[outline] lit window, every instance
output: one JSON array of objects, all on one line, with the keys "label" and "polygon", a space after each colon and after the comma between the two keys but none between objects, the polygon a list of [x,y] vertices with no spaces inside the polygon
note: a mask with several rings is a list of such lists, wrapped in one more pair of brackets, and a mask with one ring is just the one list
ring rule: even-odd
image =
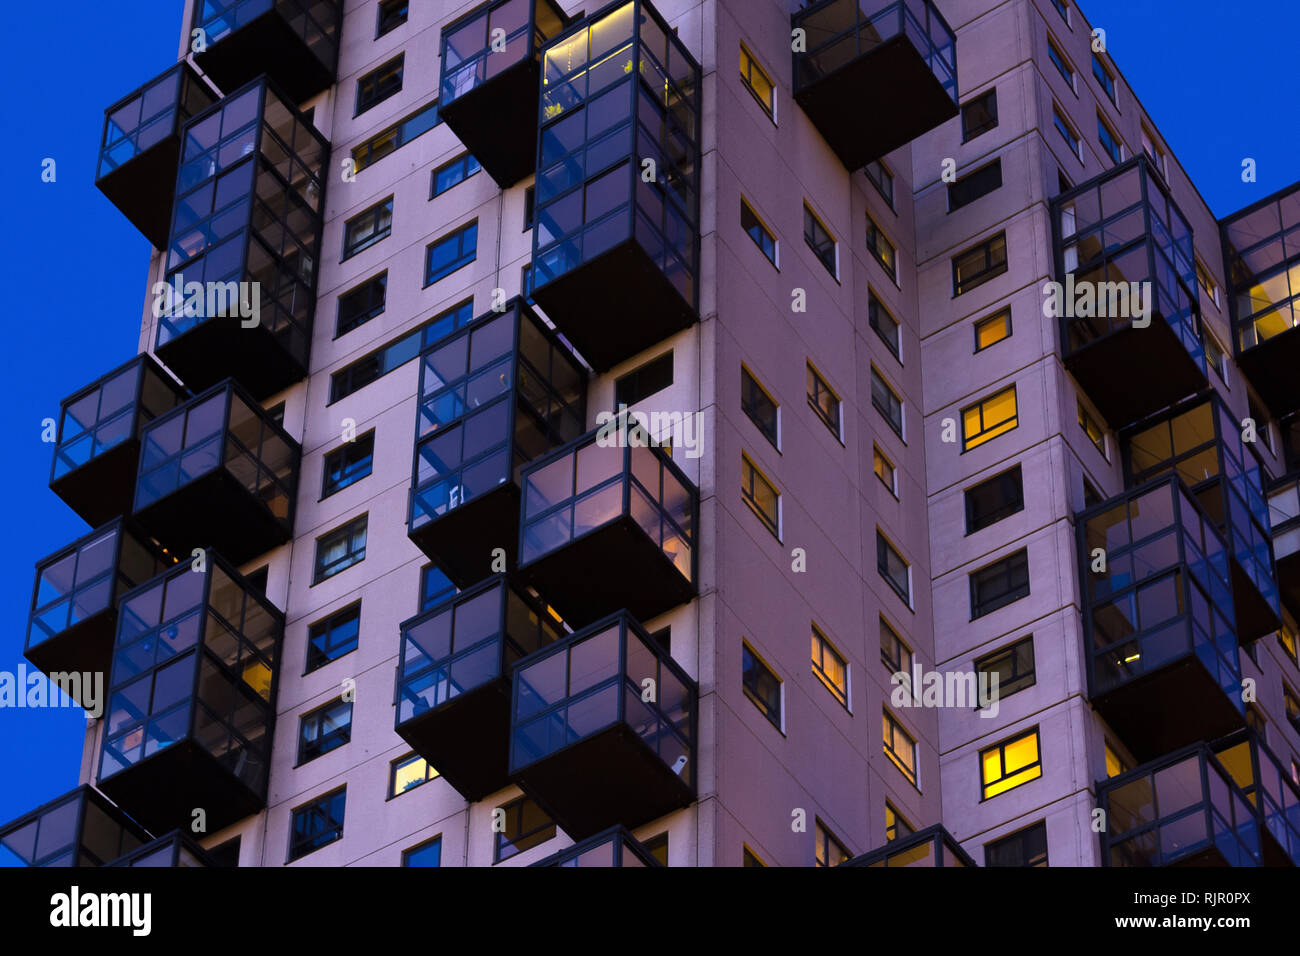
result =
[{"label": "lit window", "polygon": [[1010,308],[1005,308],[994,314],[978,321],[974,325],[975,352],[979,352],[1009,337],[1012,331],[1011,314]]},{"label": "lit window", "polygon": [[776,112],[773,82],[757,63],[743,44],[740,48],[740,73],[742,81],[762,107],[768,116],[775,121]]},{"label": "lit window", "polygon": [[970,587],[971,619],[976,619],[1024,598],[1030,593],[1027,550],[1023,549],[969,574]]},{"label": "lit window", "polygon": [[1290,687],[1284,685],[1284,703],[1287,721],[1300,733],[1300,699]]},{"label": "lit window", "polygon": [[1048,851],[1046,826],[1042,821],[1008,836],[992,842],[985,846],[986,867],[1048,867]]},{"label": "lit window", "polygon": [[894,496],[898,498],[896,471],[894,466],[878,447],[873,444],[873,469],[876,476]]},{"label": "lit window", "polygon": [[782,683],[746,644],[742,643],[742,686],[746,695],[774,726],[781,730]]},{"label": "lit window", "polygon": [[838,253],[837,242],[805,202],[804,207],[804,236],[806,243],[832,276],[838,279]]},{"label": "lit window", "polygon": [[743,851],[742,866],[747,868],[752,867],[766,867],[766,864],[754,853],[747,847],[747,846],[743,846]]},{"label": "lit window", "polygon": [[1039,734],[1036,728],[1025,733],[1004,741],[980,752],[982,779],[983,799],[988,799],[1039,778],[1043,774],[1039,749]]},{"label": "lit window", "polygon": [[1077,403],[1078,421],[1090,441],[1103,457],[1108,459],[1107,444],[1105,431],[1098,421],[1091,415],[1080,399]]},{"label": "lit window", "polygon": [[1124,760],[1112,746],[1108,740],[1104,744],[1105,765],[1107,778],[1112,778],[1120,775],[1131,769]]},{"label": "lit window", "polygon": [[842,438],[841,427],[841,403],[839,398],[809,362],[806,366],[807,376],[807,396],[809,404],[836,438]]},{"label": "lit window", "polygon": [[741,226],[759,248],[763,254],[775,267],[778,263],[777,242],[775,236],[767,228],[748,204],[742,198],[741,203]]},{"label": "lit window", "polygon": [[742,409],[748,417],[773,446],[779,450],[779,406],[746,368],[742,365]]},{"label": "lit window", "polygon": [[886,841],[891,842],[901,837],[910,835],[915,832],[913,827],[901,816],[887,800],[885,807],[886,831]]},{"label": "lit window", "polygon": [[815,837],[816,841],[815,858],[817,867],[834,867],[850,859],[851,855],[841,842],[832,835],[818,818],[815,825]]},{"label": "lit window", "polygon": [[779,503],[780,495],[773,485],[760,473],[747,456],[742,453],[742,497],[771,533],[779,539],[780,535]]},{"label": "lit window", "polygon": [[963,451],[969,451],[1018,427],[1018,413],[1016,387],[1013,385],[962,410]]},{"label": "lit window", "polygon": [[881,658],[890,675],[902,673],[910,676],[912,672],[912,652],[895,631],[882,617],[879,621],[879,626],[881,650]]},{"label": "lit window", "polygon": [[877,532],[878,572],[905,603],[911,608],[910,588],[911,574],[910,566],[878,530]]},{"label": "lit window", "polygon": [[888,239],[880,228],[871,217],[867,214],[866,241],[868,249],[890,278],[897,284],[897,258],[895,245]]},{"label": "lit window", "polygon": [[814,625],[811,630],[811,660],[813,673],[846,709],[848,708],[848,665]]},{"label": "lit window", "polygon": [[1279,644],[1292,662],[1300,666],[1300,656],[1298,656],[1297,635],[1295,630],[1287,619],[1288,615],[1284,614],[1283,626],[1277,631]]},{"label": "lit window", "polygon": [[353,148],[352,154],[357,173],[441,123],[435,99],[395,124],[375,134]]},{"label": "lit window", "polygon": [[883,749],[885,754],[913,785],[917,785],[916,749],[914,740],[891,715],[888,711],[883,711]]},{"label": "lit window", "polygon": [[993,675],[997,677],[997,695],[999,700],[1033,686],[1036,680],[1033,640],[1032,635],[1019,640],[1000,650],[976,660],[974,666],[977,675],[987,674],[991,689]]},{"label": "lit window", "polygon": [[1196,276],[1202,300],[1212,302],[1217,308],[1219,305],[1219,286],[1201,261],[1197,259],[1195,263]]},{"label": "lit window", "polygon": [[901,346],[900,323],[895,319],[878,299],[869,291],[868,309],[869,323],[894,357],[901,361]]},{"label": "lit window", "polygon": [[953,285],[953,296],[960,295],[1006,272],[1008,268],[1007,259],[1007,247],[1005,233],[1000,233],[952,258]]},{"label": "lit window", "polygon": [[648,854],[654,858],[664,867],[668,867],[668,833],[664,832],[642,841],[642,845]]},{"label": "lit window", "polygon": [[402,867],[439,867],[441,856],[441,837],[439,836],[410,849],[404,851],[402,855]]},{"label": "lit window", "polygon": [[396,796],[413,789],[439,776],[438,771],[431,766],[426,759],[418,754],[411,754],[391,762],[389,796]]}]

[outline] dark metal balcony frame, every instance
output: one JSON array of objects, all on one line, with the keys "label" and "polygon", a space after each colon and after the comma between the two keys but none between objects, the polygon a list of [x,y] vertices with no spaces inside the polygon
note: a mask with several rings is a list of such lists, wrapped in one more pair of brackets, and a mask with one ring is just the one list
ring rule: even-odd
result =
[{"label": "dark metal balcony frame", "polygon": [[916,851],[928,846],[925,858],[934,861],[927,865],[938,867],[978,867],[977,863],[964,851],[956,840],[941,824],[935,824],[904,837],[896,839],[879,848],[846,861],[840,867],[907,866],[917,864],[908,862],[890,864],[891,860],[902,858],[910,859],[916,855]]},{"label": "dark metal balcony frame", "polygon": [[[0,846],[22,858],[18,851],[11,849],[9,844],[15,834],[73,800],[77,801],[77,811],[72,832],[74,843],[61,845],[56,853],[48,853],[36,860],[26,861],[28,866],[40,867],[53,865],[55,860],[71,851],[78,855],[85,854],[91,866],[107,866],[122,855],[118,853],[108,859],[100,859],[85,848],[84,841],[88,804],[92,803],[120,829],[119,836],[136,841],[136,847],[147,843],[152,839],[152,835],[91,785],[83,784],[51,800],[0,828]],[[79,866],[84,864],[75,860],[58,865]],[[40,841],[39,826],[34,840]]]},{"label": "dark metal balcony frame", "polygon": [[146,865],[174,868],[182,867],[181,859],[183,853],[192,858],[193,863],[185,866],[197,865],[206,868],[215,868],[219,866],[198,843],[179,830],[175,830],[105,865],[107,866],[129,868],[141,865],[141,861],[154,856],[164,851],[169,851],[168,862],[164,864],[153,863]]},{"label": "dark metal balcony frame", "polygon": [[[1212,748],[1220,762],[1257,812],[1260,832],[1263,838],[1261,842],[1262,866],[1300,866],[1300,790],[1259,732],[1249,728],[1213,743]],[[1246,783],[1236,777],[1230,751],[1243,746],[1250,759],[1250,780]],[[1272,783],[1276,783],[1276,790],[1280,790],[1284,805],[1277,804],[1278,796]],[[1266,766],[1269,771],[1267,780],[1264,771]]]},{"label": "dark metal balcony frame", "polygon": [[[1270,505],[1271,534],[1277,580],[1282,601],[1294,616],[1300,617],[1300,470],[1292,472],[1273,482],[1267,492]],[[1272,503],[1275,498],[1289,497],[1291,506],[1281,519]],[[1277,545],[1282,538],[1294,539],[1295,547],[1288,541],[1286,547],[1290,549],[1279,556]]]},{"label": "dark metal balcony frame", "polygon": [[556,868],[570,866],[579,867],[578,858],[605,845],[610,846],[611,862],[605,865],[611,867],[623,867],[623,853],[630,853],[640,866],[651,868],[663,868],[662,864],[646,850],[624,826],[616,825],[532,864],[531,867]]}]

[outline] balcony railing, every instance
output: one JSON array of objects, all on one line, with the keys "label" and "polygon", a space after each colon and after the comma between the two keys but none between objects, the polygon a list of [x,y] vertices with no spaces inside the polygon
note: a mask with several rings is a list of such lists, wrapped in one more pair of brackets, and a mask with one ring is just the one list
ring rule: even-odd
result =
[{"label": "balcony railing", "polygon": [[202,847],[179,831],[174,832],[151,842],[107,865],[114,867],[216,868],[218,864],[213,861]]},{"label": "balcony railing", "polygon": [[1270,866],[1300,866],[1300,788],[1257,732],[1246,730],[1213,744],[1216,757],[1257,813],[1260,825],[1262,864]]},{"label": "balcony railing", "polygon": [[930,0],[820,0],[791,15],[796,39],[793,56],[794,97],[847,168],[853,172],[933,129],[958,114],[956,36]]},{"label": "balcony railing", "polygon": [[198,391],[233,375],[260,401],[306,377],[321,240],[323,199],[329,144],[265,77],[233,93],[186,124],[165,267],[168,292],[154,303],[158,324],[156,353],[191,389]]},{"label": "balcony railing", "polygon": [[538,601],[512,586],[502,574],[452,597],[401,625],[401,654],[397,674],[396,731],[467,800],[478,800],[508,784],[508,749],[510,726],[510,676],[516,661],[563,637],[565,629]]},{"label": "balcony railing", "polygon": [[167,242],[175,180],[179,164],[182,128],[190,118],[213,104],[217,97],[187,63],[182,61],[106,110],[95,185],[156,248],[163,248]]},{"label": "balcony railing", "polygon": [[0,866],[64,867],[93,867],[104,866],[146,844],[151,838],[149,833],[91,786],[83,785],[0,828]]},{"label": "balcony railing", "polygon": [[696,532],[700,502],[697,490],[661,448],[627,441],[606,445],[601,431],[590,432],[522,472],[523,501],[519,551],[521,577],[541,592],[569,623],[580,626],[623,608],[639,620],[648,620],[693,598],[698,590]]},{"label": "balcony railing", "polygon": [[698,321],[700,68],[660,15],[644,0],[628,0],[603,9],[548,44],[543,53],[532,270],[535,300],[592,367],[602,371]]},{"label": "balcony railing", "polygon": [[552,0],[492,0],[442,28],[439,114],[501,188],[508,188],[535,170],[537,119],[534,101],[539,86],[541,49],[569,23],[562,9]]},{"label": "balcony railing", "polygon": [[1300,472],[1294,472],[1275,483],[1270,489],[1268,495],[1269,518],[1278,583],[1282,598],[1294,615],[1300,616]]},{"label": "balcony railing", "polygon": [[155,833],[190,827],[194,808],[204,808],[209,833],[220,829],[264,807],[273,727],[284,616],[220,556],[211,550],[202,553],[202,566],[187,561],[122,597],[98,775],[101,789]]},{"label": "balcony railing", "polygon": [[335,84],[343,10],[343,0],[194,0],[190,30],[202,30],[203,49],[195,51],[195,59],[202,70],[222,91],[229,92],[261,74],[269,74],[295,102],[302,102]]},{"label": "balcony railing", "polygon": [[291,539],[300,457],[300,446],[237,384],[228,382],[211,389],[148,425],[141,433],[141,451],[134,509],[138,522],[175,554],[188,554],[193,547],[212,546],[239,565]]},{"label": "balcony railing", "polygon": [[1161,177],[1153,173],[1144,155],[1137,157],[1052,200],[1056,271],[1062,291],[1056,303],[1064,362],[1113,428],[1121,428],[1207,386],[1191,226],[1170,197]]},{"label": "balcony railing", "polygon": [[511,777],[569,834],[580,841],[618,823],[632,829],[691,803],[695,798],[698,689],[694,682],[632,618],[621,612],[523,659],[514,667],[510,754]]},{"label": "balcony railing", "polygon": [[1089,666],[1089,695],[1095,707],[1139,759],[1150,759],[1194,741],[1218,738],[1245,725],[1228,549],[1214,525],[1179,478],[1172,476],[1139,487],[1085,511],[1077,518],[1085,648]]},{"label": "balcony railing", "polygon": [[891,841],[882,847],[844,862],[841,866],[860,867],[977,867],[976,863],[961,847],[942,825],[935,825],[910,835]]},{"label": "balcony railing", "polygon": [[532,867],[589,867],[593,868],[638,867],[659,868],[663,866],[624,827],[616,826],[535,863]]},{"label": "balcony railing", "polygon": [[185,390],[171,379],[146,352],[96,380],[61,403],[59,432],[51,469],[50,488],[90,525],[97,526],[131,510],[140,450],[141,427],[184,402]]},{"label": "balcony railing", "polygon": [[420,398],[417,420],[408,530],[410,538],[462,588],[491,574],[493,550],[505,548],[508,567],[515,567],[519,519],[519,477],[522,466],[581,435],[585,422],[587,373],[555,334],[542,323],[521,299],[513,299],[502,312],[490,312],[421,353]]}]

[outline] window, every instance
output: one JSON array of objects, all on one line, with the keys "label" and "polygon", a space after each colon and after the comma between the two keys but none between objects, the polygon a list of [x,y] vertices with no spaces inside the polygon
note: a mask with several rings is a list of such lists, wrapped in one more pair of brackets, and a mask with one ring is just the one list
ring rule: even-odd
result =
[{"label": "window", "polygon": [[885,200],[891,209],[894,209],[894,177],[881,161],[877,160],[868,164],[864,169],[866,176]]},{"label": "window", "polygon": [[773,535],[780,540],[780,519],[779,506],[780,494],[772,484],[763,476],[746,455],[742,454],[742,496],[745,501]]},{"label": "window", "polygon": [[1247,703],[1245,716],[1247,725],[1258,734],[1267,741],[1267,720],[1256,704],[1252,703]]},{"label": "window", "polygon": [[340,528],[317,539],[313,584],[318,584],[365,559],[368,515],[362,515]]},{"label": "window", "polygon": [[339,297],[335,338],[341,336],[383,313],[386,307],[386,292],[387,270]]},{"label": "window", "polygon": [[813,673],[826,687],[845,709],[849,709],[848,665],[814,624],[811,629],[811,660]]},{"label": "window", "polygon": [[807,393],[808,403],[836,438],[842,440],[841,421],[841,403],[839,398],[810,363],[806,363]]},{"label": "window", "polygon": [[421,568],[420,593],[420,613],[427,611],[449,596],[458,593],[458,590],[443,571],[436,565],[430,564]]},{"label": "window", "polygon": [[619,378],[615,383],[615,406],[630,406],[672,385],[673,381],[673,352],[670,350]]},{"label": "window", "polygon": [[913,785],[917,786],[917,773],[915,741],[892,716],[886,709],[883,713],[883,749],[885,754]]},{"label": "window", "polygon": [[1072,185],[1068,177],[1066,177],[1063,171],[1058,168],[1058,194],[1064,193],[1069,191],[1072,189]]},{"label": "window", "polygon": [[1141,129],[1141,140],[1143,150],[1157,171],[1163,174],[1165,170],[1165,153],[1156,143],[1154,135],[1143,125]]},{"label": "window", "polygon": [[357,602],[310,626],[308,638],[306,674],[311,672],[357,649],[359,637],[359,622],[361,603]]},{"label": "window", "polygon": [[1000,159],[997,159],[965,175],[947,187],[948,201],[948,209],[950,213],[961,209],[1002,186],[1002,172]]},{"label": "window", "polygon": [[504,828],[495,833],[494,862],[501,862],[552,839],[556,836],[556,825],[534,801],[526,797],[521,797],[498,808],[504,812]]},{"label": "window", "polygon": [[372,469],[374,442],[374,429],[351,441],[345,443],[325,456],[324,463],[323,485],[321,498],[324,499],[369,475]]},{"label": "window", "polygon": [[300,721],[298,745],[298,765],[303,764],[350,742],[350,735],[353,709],[351,701],[336,700],[304,715]]},{"label": "window", "polygon": [[975,352],[977,353],[1011,336],[1012,329],[1011,312],[1010,308],[1004,308],[996,313],[983,319],[977,321],[974,325]]},{"label": "window", "polygon": [[402,865],[404,867],[439,867],[441,855],[441,837],[439,836],[402,852]]},{"label": "window", "polygon": [[742,866],[746,868],[753,867],[765,868],[766,864],[745,845],[743,849]]},{"label": "window", "polygon": [[1209,331],[1203,323],[1202,328],[1207,364],[1214,369],[1217,375],[1227,384],[1227,357],[1224,349]]},{"label": "window", "polygon": [[1102,496],[1086,477],[1083,480],[1084,502],[1084,507],[1089,508],[1102,502]]},{"label": "window", "polygon": [[289,852],[290,862],[342,838],[345,812],[346,787],[317,798],[293,811]]},{"label": "window", "polygon": [[1107,444],[1105,431],[1101,424],[1095,419],[1084,405],[1081,399],[1077,399],[1078,422],[1090,441],[1103,457],[1108,460]]},{"label": "window", "polygon": [[998,119],[996,89],[991,89],[971,100],[961,107],[961,117],[963,142],[967,142],[997,127]]},{"label": "window", "polygon": [[869,289],[868,311],[870,324],[892,355],[901,362],[901,341],[900,324]]},{"label": "window", "polygon": [[1300,733],[1300,699],[1292,689],[1284,684],[1283,689],[1284,703],[1286,718],[1293,728]]},{"label": "window", "polygon": [[1033,686],[1036,682],[1035,663],[1033,639],[1030,635],[975,661],[974,666],[977,675],[989,674],[990,687],[992,687],[992,674],[997,676],[997,696],[1000,701],[1017,692]]},{"label": "window", "polygon": [[886,800],[885,811],[886,826],[885,830],[886,842],[892,842],[901,837],[910,835],[915,832],[913,827],[902,817],[890,803]]},{"label": "window", "polygon": [[1092,71],[1094,76],[1109,100],[1114,104],[1116,100],[1116,91],[1114,78],[1110,70],[1094,52],[1092,56]]},{"label": "window", "polygon": [[1052,4],[1064,20],[1069,24],[1069,12],[1066,0],[1051,0]]},{"label": "window", "polygon": [[886,420],[894,431],[902,439],[904,435],[904,422],[902,401],[872,365],[871,372],[871,384],[872,404],[876,409]]},{"label": "window", "polygon": [[815,866],[820,867],[832,867],[837,866],[851,858],[851,854],[838,839],[837,840],[818,818],[815,823]]},{"label": "window", "polygon": [[1211,301],[1217,309],[1220,304],[1218,284],[1211,275],[1208,270],[1198,258],[1195,263],[1197,282],[1201,292],[1201,299]]},{"label": "window", "polygon": [[889,277],[893,281],[897,284],[897,271],[896,248],[875,222],[868,213],[867,217],[866,238],[867,248]]},{"label": "window", "polygon": [[1054,125],[1076,158],[1081,158],[1080,139],[1069,123],[1063,116],[1058,106],[1054,108]]},{"label": "window", "polygon": [[779,449],[779,406],[743,364],[741,372],[742,409],[751,421],[775,448]]},{"label": "window", "polygon": [[881,616],[879,623],[881,658],[890,675],[902,673],[911,676],[912,672],[912,653],[893,628]]},{"label": "window", "polygon": [[388,237],[391,233],[393,210],[393,197],[391,196],[346,221],[344,228],[343,251],[343,261]]},{"label": "window", "polygon": [[390,775],[389,796],[394,797],[413,789],[439,776],[438,772],[430,765],[426,759],[418,754],[413,753],[390,762]]},{"label": "window", "polygon": [[777,241],[772,233],[757,216],[747,202],[742,197],[741,204],[741,226],[759,248],[763,254],[774,266],[778,266]]},{"label": "window", "polygon": [[378,21],[376,35],[377,39],[407,22],[409,0],[381,0],[378,6]]},{"label": "window", "polygon": [[1124,155],[1123,147],[1118,137],[1110,128],[1099,113],[1097,120],[1099,142],[1105,154],[1117,165],[1123,161]]},{"label": "window", "polygon": [[747,643],[742,643],[742,686],[745,694],[775,728],[782,730],[782,704],[783,690],[782,683],[776,676],[758,657],[750,648]]},{"label": "window", "polygon": [[1018,427],[1018,411],[1016,387],[1013,385],[962,410],[963,452],[971,450]]},{"label": "window", "polygon": [[838,279],[838,257],[837,242],[805,202],[804,207],[804,237],[808,246],[833,277]]},{"label": "window", "polygon": [[1131,769],[1126,762],[1112,746],[1109,741],[1104,741],[1104,754],[1106,774],[1108,779],[1121,775]]},{"label": "window", "polygon": [[1038,778],[1042,772],[1038,728],[1006,740],[980,752],[980,760],[982,776],[982,799],[986,800]]},{"label": "window", "polygon": [[426,287],[476,260],[477,224],[476,220],[429,244],[426,250],[426,271],[424,284]]},{"label": "window", "polygon": [[1047,835],[1045,822],[1041,821],[1033,825],[1008,836],[987,844],[985,848],[986,866],[993,867],[1048,867]]},{"label": "window", "polygon": [[878,572],[906,604],[911,608],[910,587],[911,571],[910,566],[878,530],[877,539]]},{"label": "window", "polygon": [[245,575],[245,581],[249,589],[255,593],[265,596],[269,577],[269,566],[264,566]]},{"label": "window", "polygon": [[966,535],[972,534],[1023,510],[1024,502],[1021,466],[1018,464],[1012,468],[974,485],[965,491]]},{"label": "window", "polygon": [[1047,42],[1049,58],[1071,90],[1076,90],[1075,79],[1075,71],[1058,49],[1053,40],[1049,37]]},{"label": "window", "polygon": [[437,197],[480,171],[481,167],[476,158],[468,152],[462,154],[449,162],[433,170],[431,177],[431,186],[430,199]]},{"label": "window", "polygon": [[898,496],[896,470],[892,463],[877,446],[873,444],[873,470],[876,476],[896,499]]},{"label": "window", "polygon": [[418,356],[421,349],[473,320],[473,302],[471,298],[432,318],[415,329],[346,366],[331,376],[330,404],[339,401]]},{"label": "window", "polygon": [[404,53],[359,78],[357,88],[354,116],[358,116],[402,89],[404,62]]},{"label": "window", "polygon": [[526,231],[532,228],[534,222],[535,206],[535,187],[530,185],[526,188],[524,196],[524,214],[522,231]]},{"label": "window", "polygon": [[743,83],[750,91],[769,117],[775,122],[776,112],[773,82],[757,63],[743,43],[740,48],[740,73]]},{"label": "window", "polygon": [[1292,660],[1293,664],[1300,666],[1300,658],[1298,654],[1297,637],[1295,631],[1289,626],[1285,614],[1282,627],[1277,632],[1279,644],[1288,657]]},{"label": "window", "polygon": [[970,574],[971,620],[976,619],[1008,605],[1030,594],[1027,549],[1022,549]]},{"label": "window", "polygon": [[1008,267],[1005,232],[994,236],[952,258],[953,282],[953,296],[960,295],[1006,272]]},{"label": "window", "polygon": [[663,866],[668,867],[668,833],[664,832],[641,842],[643,848]]}]

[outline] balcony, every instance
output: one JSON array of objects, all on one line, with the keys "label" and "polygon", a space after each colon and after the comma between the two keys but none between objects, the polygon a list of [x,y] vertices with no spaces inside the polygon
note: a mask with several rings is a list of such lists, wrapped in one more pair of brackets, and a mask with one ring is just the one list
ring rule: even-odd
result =
[{"label": "balcony", "polygon": [[1276,631],[1280,623],[1280,606],[1269,533],[1269,511],[1264,494],[1261,468],[1255,456],[1246,452],[1238,423],[1215,391],[1205,397],[1185,402],[1154,419],[1148,419],[1120,434],[1127,487],[1136,487],[1162,476],[1175,474],[1184,481],[1204,512],[1212,519],[1230,549],[1236,637],[1240,643],[1249,642]]},{"label": "balcony", "polygon": [[639,620],[648,620],[695,597],[698,577],[696,544],[699,504],[697,490],[661,448],[624,442],[621,447],[603,443],[599,432],[591,432],[553,454],[527,467],[522,474],[523,501],[519,551],[521,578],[545,596],[567,622],[579,627],[623,608]]},{"label": "balcony", "polygon": [[1112,427],[1117,429],[1153,413],[1207,386],[1191,228],[1144,156],[1139,156],[1052,200],[1055,270],[1063,290],[1056,308],[1064,363]]},{"label": "balcony", "polygon": [[104,866],[147,843],[151,838],[148,833],[95,789],[87,785],[83,785],[0,828],[0,866],[65,867],[93,867]]},{"label": "balcony", "polygon": [[1274,416],[1280,418],[1300,409],[1300,391],[1295,387],[1294,370],[1300,366],[1300,183],[1296,183],[1220,222],[1227,278],[1227,292],[1234,333],[1234,349],[1236,360]]},{"label": "balcony", "polygon": [[190,118],[211,106],[218,98],[184,60],[107,109],[99,156],[96,186],[157,249],[165,246],[168,236],[174,187],[179,164],[182,128]]},{"label": "balcony", "polygon": [[562,9],[552,0],[492,0],[442,28],[439,115],[503,190],[535,172],[538,118],[534,103],[540,83],[541,48],[563,30],[568,21]]},{"label": "balcony", "polygon": [[1300,866],[1300,789],[1260,736],[1251,729],[1212,744],[1215,756],[1256,812],[1261,836],[1261,863],[1266,866]]},{"label": "balcony", "polygon": [[143,428],[134,514],[140,524],[174,553],[187,554],[195,547],[213,546],[231,561],[239,565],[291,539],[300,457],[300,446],[237,384],[230,382],[212,388]]},{"label": "balcony", "polygon": [[661,864],[624,827],[616,826],[533,864],[532,867],[586,867],[593,868],[636,867],[661,868]]},{"label": "balcony", "polygon": [[976,863],[961,847],[942,825],[935,825],[910,835],[891,841],[882,847],[844,862],[841,866],[860,867],[977,867]]},{"label": "balcony", "polygon": [[808,4],[791,16],[792,28],[804,31],[805,52],[793,52],[793,90],[795,100],[851,173],[958,115],[956,37],[930,0],[900,0],[890,3],[873,0],[824,0]]},{"label": "balcony", "polygon": [[[26,638],[25,657],[48,676],[58,673],[83,675],[83,681],[91,674],[107,675],[111,665],[117,618],[117,600],[123,593],[151,579],[175,562],[139,531],[130,519],[118,518],[36,564],[36,576]],[[84,707],[80,686],[69,695]]]},{"label": "balcony", "polygon": [[601,372],[698,321],[700,68],[663,19],[645,0],[628,0],[589,17],[547,45],[543,56],[532,268],[533,298],[592,367]]},{"label": "balcony", "polygon": [[1272,485],[1268,495],[1268,507],[1277,578],[1282,600],[1295,616],[1300,616],[1300,472],[1294,472]]},{"label": "balcony", "polygon": [[166,293],[155,302],[157,356],[193,390],[200,391],[232,375],[260,401],[306,377],[314,309],[328,143],[268,80],[263,79],[228,96],[186,124],[165,266]]},{"label": "balcony", "polygon": [[695,800],[698,690],[694,682],[626,612],[621,612],[521,660],[514,669],[511,726],[510,775],[568,834],[580,841],[616,824],[636,828]]},{"label": "balcony", "polygon": [[[1092,704],[1139,760],[1151,759],[1198,740],[1215,739],[1245,726],[1228,550],[1212,519],[1197,506],[1195,497],[1176,476],[1168,476],[1097,505],[1076,517],[1089,694]],[[1105,570],[1093,571],[1104,555]]]},{"label": "balcony", "polygon": [[119,858],[108,865],[114,867],[216,868],[218,864],[211,860],[201,846],[179,831],[174,831],[168,835],[153,841]]},{"label": "balcony", "polygon": [[515,662],[564,636],[564,628],[533,598],[513,587],[502,574],[460,593],[428,611],[403,623],[396,701],[396,729],[399,735],[433,766],[467,800],[476,801],[508,785],[508,753],[510,730],[510,678]]},{"label": "balcony", "polygon": [[205,810],[208,832],[215,832],[265,807],[267,781],[284,617],[220,556],[208,549],[201,574],[187,561],[122,597],[98,775],[100,788],[154,833],[190,827],[194,808]]},{"label": "balcony", "polygon": [[451,336],[440,339],[421,353],[420,393],[408,525],[408,536],[462,588],[491,574],[495,549],[505,549],[508,567],[516,567],[520,504],[519,472],[528,463],[581,435],[585,424],[586,372],[554,333],[543,324],[521,299],[515,298],[503,313],[489,312]]},{"label": "balcony", "polygon": [[99,526],[131,510],[140,450],[140,428],[184,401],[185,390],[173,381],[148,354],[141,354],[61,402],[59,432],[51,469],[50,488],[91,526]]},{"label": "balcony", "polygon": [[223,91],[230,91],[266,72],[298,104],[335,84],[343,10],[342,0],[194,0],[190,30],[204,30],[206,48],[194,56],[201,70]]}]

